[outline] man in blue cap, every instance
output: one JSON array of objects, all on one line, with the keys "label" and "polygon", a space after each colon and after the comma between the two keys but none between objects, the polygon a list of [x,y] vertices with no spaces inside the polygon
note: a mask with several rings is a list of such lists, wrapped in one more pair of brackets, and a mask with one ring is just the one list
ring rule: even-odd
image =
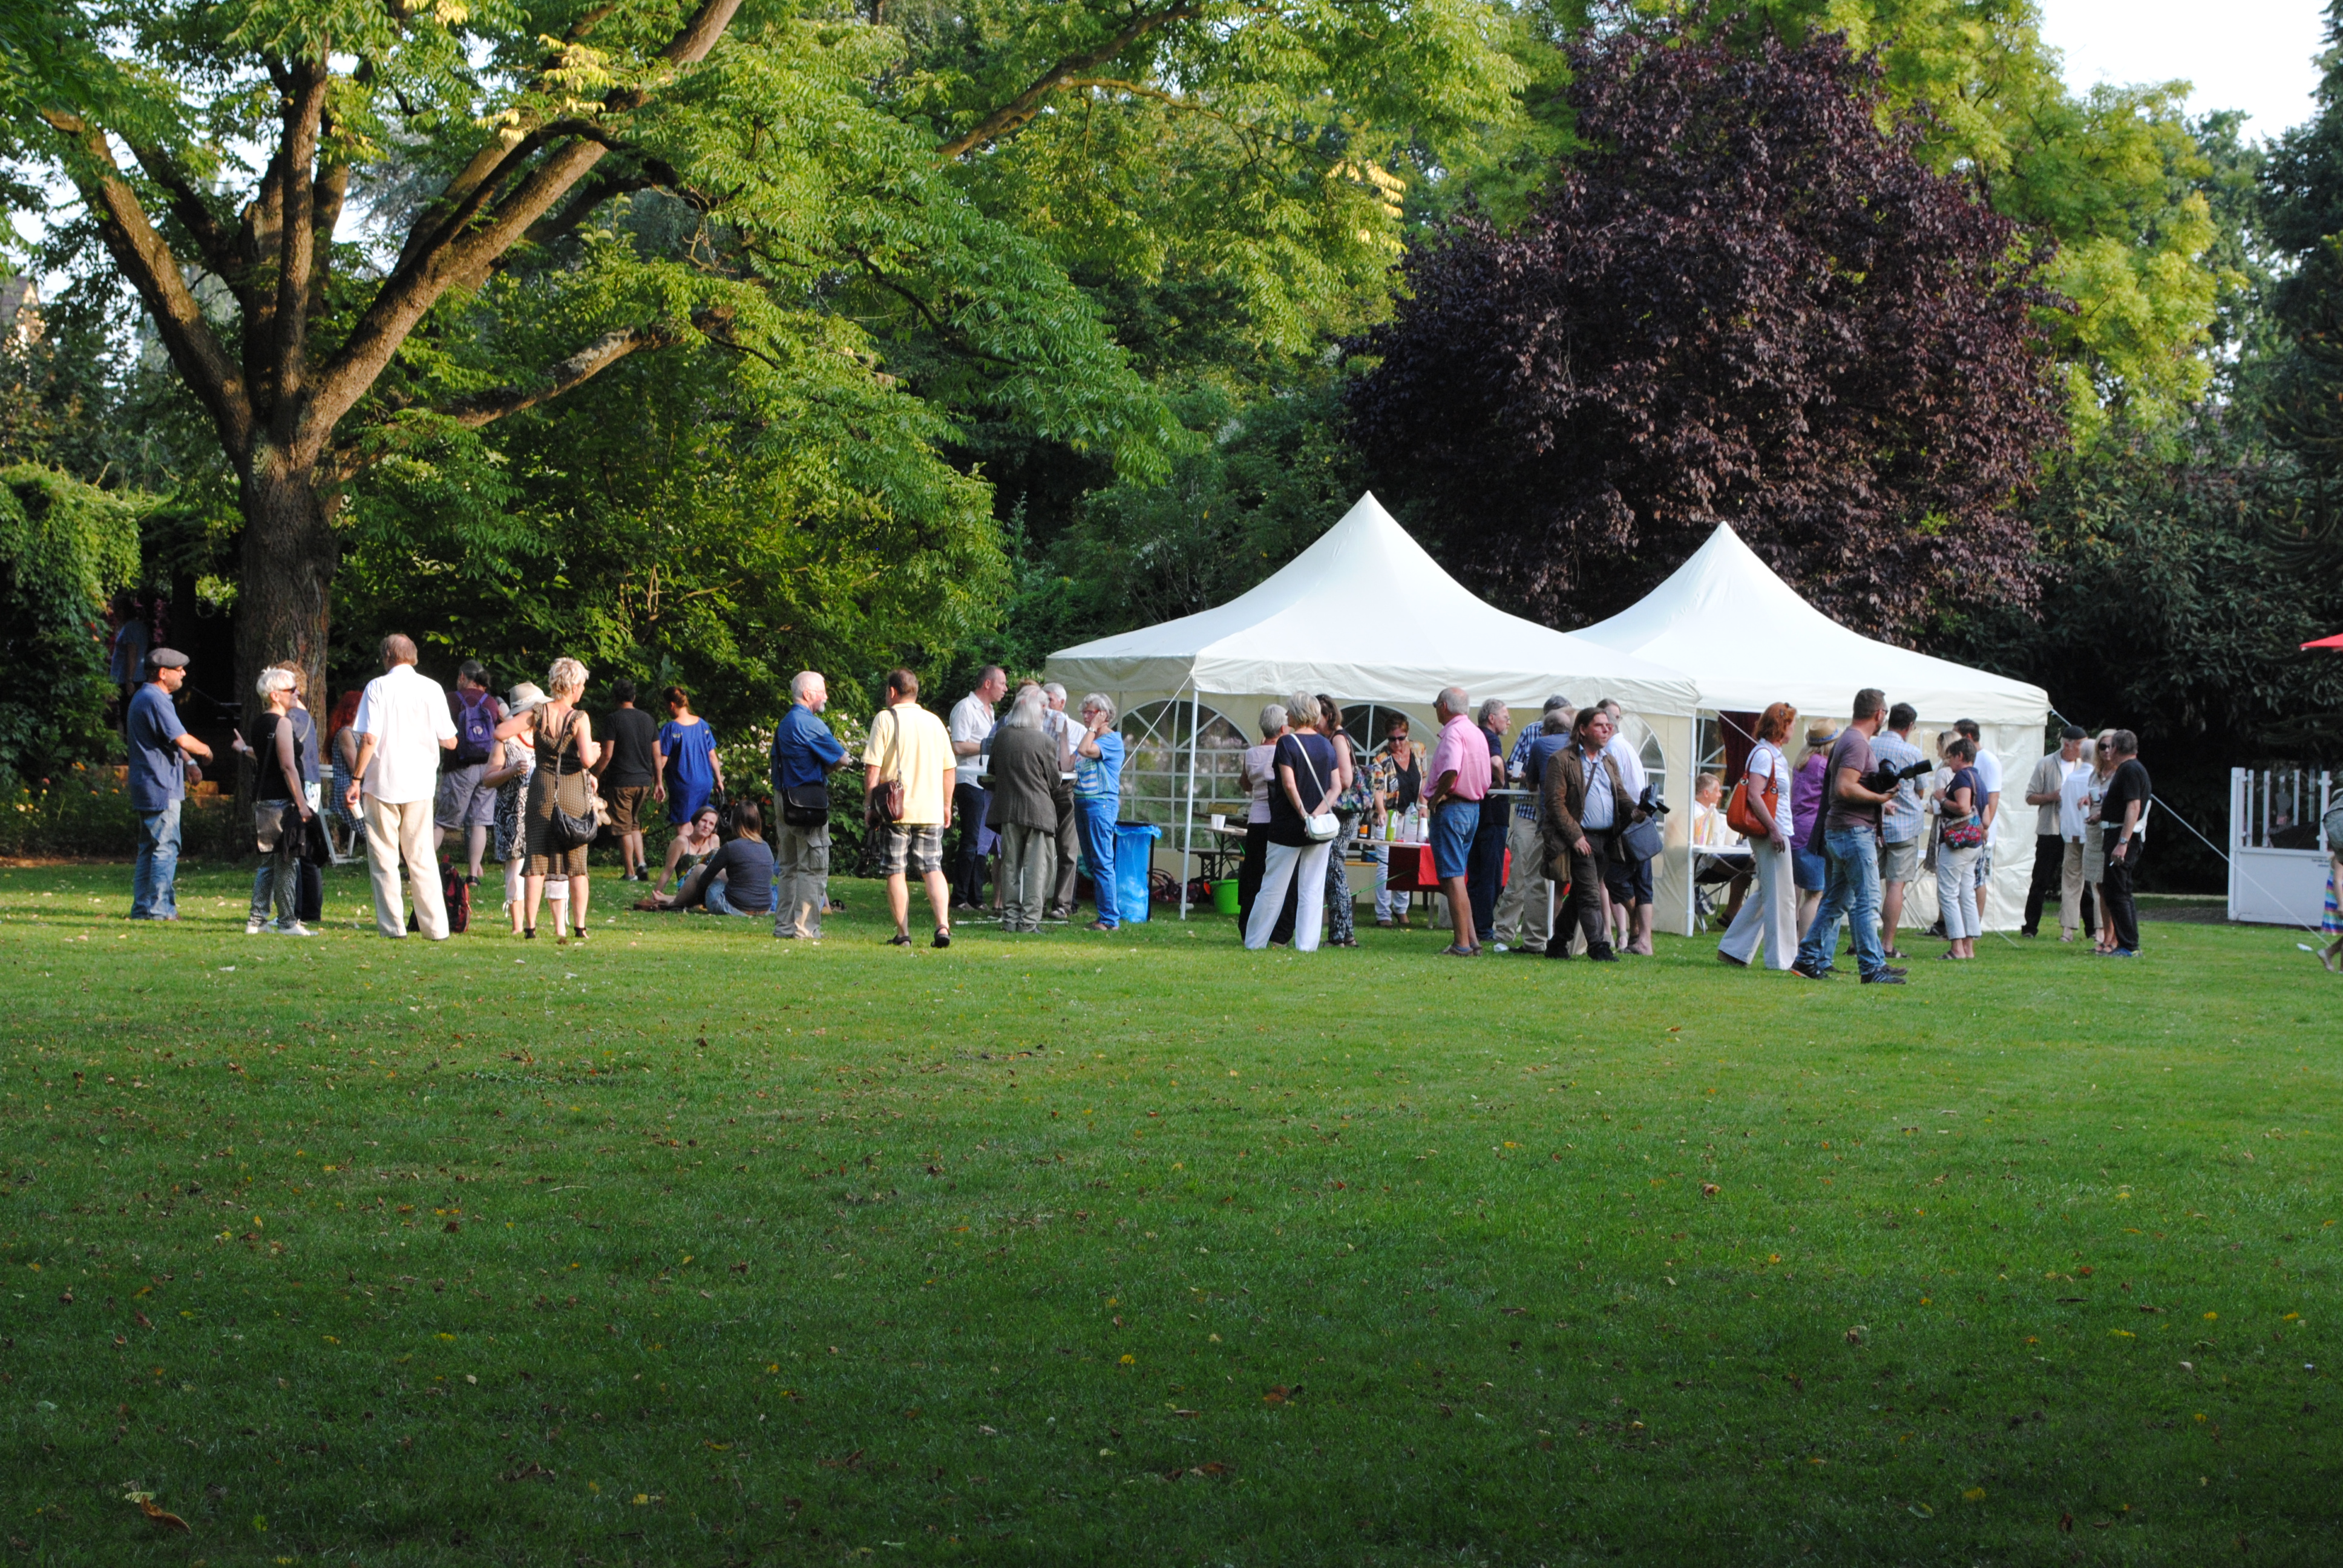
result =
[{"label": "man in blue cap", "polygon": [[166,647],[149,649],[143,663],[147,678],[132,697],[126,725],[129,789],[139,828],[131,920],[176,920],[176,871],[180,844],[181,815],[186,791],[186,759],[210,761],[214,752],[182,725],[173,698],[185,682],[188,656]]}]

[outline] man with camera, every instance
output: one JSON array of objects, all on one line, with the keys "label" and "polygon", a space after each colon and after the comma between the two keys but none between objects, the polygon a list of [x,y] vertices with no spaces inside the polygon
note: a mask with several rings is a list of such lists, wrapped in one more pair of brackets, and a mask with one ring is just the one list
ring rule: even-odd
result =
[{"label": "man with camera", "polygon": [[1825,895],[1791,971],[1806,979],[1821,980],[1830,973],[1841,919],[1848,919],[1863,984],[1905,984],[1905,971],[1885,963],[1877,924],[1880,890],[1879,864],[1883,810],[1892,799],[1892,789],[1873,787],[1881,780],[1865,778],[1878,769],[1870,740],[1880,732],[1886,716],[1886,700],[1880,689],[1865,689],[1855,695],[1853,720],[1833,745],[1824,776],[1824,799],[1808,845],[1824,852],[1828,869]]}]

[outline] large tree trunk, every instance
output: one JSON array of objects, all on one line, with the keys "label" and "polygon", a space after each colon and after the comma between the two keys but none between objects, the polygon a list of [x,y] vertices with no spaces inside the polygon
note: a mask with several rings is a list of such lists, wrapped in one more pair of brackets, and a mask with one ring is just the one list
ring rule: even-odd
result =
[{"label": "large tree trunk", "polygon": [[[246,720],[259,709],[253,685],[262,667],[291,659],[303,670],[302,694],[319,729],[321,754],[334,699],[326,682],[332,586],[338,551],[328,519],[329,499],[320,492],[320,476],[314,466],[291,463],[281,451],[263,450],[243,480],[240,497],[244,517],[241,584],[237,601],[236,694]],[[237,789],[240,807],[249,795],[248,786]]]}]

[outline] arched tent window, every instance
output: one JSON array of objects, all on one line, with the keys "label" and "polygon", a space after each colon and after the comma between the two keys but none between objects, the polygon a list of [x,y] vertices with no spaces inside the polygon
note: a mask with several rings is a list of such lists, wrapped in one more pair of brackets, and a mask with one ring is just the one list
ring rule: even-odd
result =
[{"label": "arched tent window", "polygon": [[1423,746],[1428,753],[1436,736],[1418,733],[1424,724],[1404,709],[1380,704],[1367,703],[1344,707],[1342,718],[1343,728],[1352,743],[1355,756],[1363,759],[1371,757],[1383,746],[1390,722],[1395,718],[1406,719],[1410,725],[1412,739]]},{"label": "arched tent window", "polygon": [[1240,779],[1242,757],[1249,743],[1242,729],[1208,704],[1193,708],[1189,700],[1177,699],[1147,703],[1121,716],[1118,727],[1127,748],[1121,779],[1120,819],[1173,828],[1182,820],[1189,802],[1188,741],[1192,714],[1201,726],[1195,757],[1194,803],[1200,820],[1217,811],[1242,822],[1250,799]]},{"label": "arched tent window", "polygon": [[1666,796],[1667,772],[1665,754],[1655,730],[1640,717],[1628,713],[1621,715],[1620,731],[1635,748],[1655,799],[1664,799]]}]

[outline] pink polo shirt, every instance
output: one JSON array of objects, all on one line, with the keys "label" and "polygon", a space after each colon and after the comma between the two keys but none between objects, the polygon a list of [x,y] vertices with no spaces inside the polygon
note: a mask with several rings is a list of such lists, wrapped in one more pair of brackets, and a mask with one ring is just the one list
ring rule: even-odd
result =
[{"label": "pink polo shirt", "polygon": [[1488,744],[1472,718],[1461,715],[1451,719],[1441,731],[1423,779],[1427,795],[1443,776],[1453,769],[1457,774],[1451,792],[1454,798],[1474,801],[1483,799],[1493,784]]}]

